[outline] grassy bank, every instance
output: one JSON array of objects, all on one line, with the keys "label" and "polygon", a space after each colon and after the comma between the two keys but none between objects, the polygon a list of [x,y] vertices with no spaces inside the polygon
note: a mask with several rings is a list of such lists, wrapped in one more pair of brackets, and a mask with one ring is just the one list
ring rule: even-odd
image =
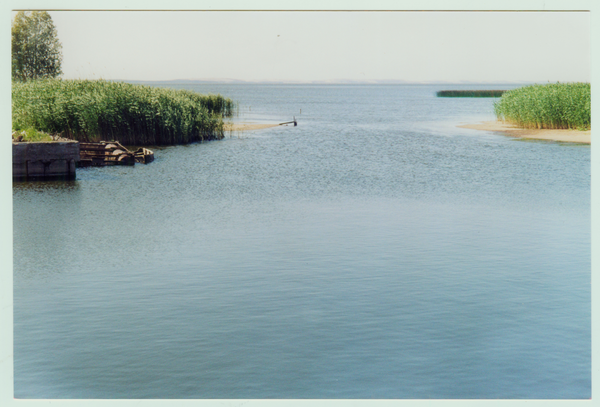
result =
[{"label": "grassy bank", "polygon": [[18,131],[13,131],[12,136],[12,141],[35,142],[40,142],[53,141],[50,135],[36,130],[32,128],[28,128],[26,129],[22,129]]},{"label": "grassy bank", "polygon": [[557,83],[553,84],[528,86],[507,91],[498,102],[494,103],[494,109],[497,119],[525,128],[550,129],[591,129],[591,87],[589,83]]},{"label": "grassy bank", "polygon": [[223,137],[223,117],[232,116],[234,109],[234,102],[219,95],[201,95],[192,91],[161,88],[117,82],[80,80],[40,80],[25,82],[12,82],[12,112],[13,130],[18,131],[29,128],[82,141],[117,140],[126,145],[162,145],[183,144],[196,141],[219,139]]},{"label": "grassy bank", "polygon": [[505,90],[445,90],[439,91],[435,94],[439,97],[501,97]]}]

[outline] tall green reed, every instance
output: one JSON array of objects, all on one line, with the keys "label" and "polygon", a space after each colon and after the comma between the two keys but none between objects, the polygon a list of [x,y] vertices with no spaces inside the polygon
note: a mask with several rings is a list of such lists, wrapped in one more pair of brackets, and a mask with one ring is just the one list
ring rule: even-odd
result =
[{"label": "tall green reed", "polygon": [[224,138],[223,117],[231,117],[235,111],[235,105],[233,101],[220,95],[202,95],[192,91],[161,88],[119,82],[79,80],[39,80],[26,82],[12,82],[12,110],[13,128],[17,130],[29,127],[82,141],[117,140],[126,145],[169,145]]},{"label": "tall green reed", "polygon": [[555,83],[557,84],[533,85],[519,88],[505,92],[499,101],[494,104],[494,111],[498,120],[512,123],[525,128],[552,129],[591,129],[591,87],[589,83]]},{"label": "tall green reed", "polygon": [[500,97],[506,90],[443,90],[436,92],[436,97]]}]

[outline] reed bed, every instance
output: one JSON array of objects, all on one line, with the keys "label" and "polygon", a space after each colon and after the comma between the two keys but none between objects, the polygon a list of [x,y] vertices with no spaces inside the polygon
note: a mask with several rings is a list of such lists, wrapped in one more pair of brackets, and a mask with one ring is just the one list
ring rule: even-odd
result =
[{"label": "reed bed", "polygon": [[437,97],[501,97],[506,90],[443,90],[436,93]]},{"label": "reed bed", "polygon": [[12,83],[12,117],[14,130],[29,128],[81,141],[117,140],[126,145],[165,145],[184,144],[197,141],[220,139],[224,137],[223,118],[233,116],[235,106],[233,101],[220,95],[202,95],[192,91],[161,88],[100,80],[65,80],[55,79]]},{"label": "reed bed", "polygon": [[591,87],[589,83],[555,83],[557,84],[535,85],[518,88],[505,93],[499,101],[494,104],[495,115],[500,120],[511,123],[524,128],[549,129],[578,129],[583,130],[591,128]]}]

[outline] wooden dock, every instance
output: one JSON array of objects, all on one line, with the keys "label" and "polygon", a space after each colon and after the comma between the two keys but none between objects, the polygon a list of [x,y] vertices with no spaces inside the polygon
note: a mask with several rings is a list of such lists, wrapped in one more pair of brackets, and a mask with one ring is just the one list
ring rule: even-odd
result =
[{"label": "wooden dock", "polygon": [[154,161],[154,155],[153,151],[143,147],[133,152],[126,148],[117,141],[99,141],[101,142],[90,143],[80,142],[80,158],[79,167],[118,165],[134,165],[136,162],[146,164]]}]

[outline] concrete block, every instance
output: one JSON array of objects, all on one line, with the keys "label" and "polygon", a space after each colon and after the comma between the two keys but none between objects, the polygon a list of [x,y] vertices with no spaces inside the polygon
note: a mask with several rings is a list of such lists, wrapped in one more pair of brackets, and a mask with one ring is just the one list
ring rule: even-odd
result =
[{"label": "concrete block", "polygon": [[13,177],[18,177],[22,178],[27,176],[27,166],[25,162],[17,163],[13,163]]},{"label": "concrete block", "polygon": [[39,142],[35,143],[25,142],[13,142],[13,177],[18,178],[25,178],[32,177],[39,178],[58,177],[75,178],[76,172],[76,163],[80,161],[79,148],[79,142],[75,141],[68,141],[64,142]]},{"label": "concrete block", "polygon": [[12,159],[13,163],[20,163],[24,164],[26,161],[27,143],[17,143],[13,142],[12,145],[12,149],[13,157]]},{"label": "concrete block", "polygon": [[75,141],[70,141],[68,142],[29,142],[13,143],[13,162],[35,161],[42,160],[46,160],[63,159],[79,161],[79,142]]},{"label": "concrete block", "polygon": [[41,161],[28,161],[27,164],[27,176],[30,177],[43,177],[45,172],[45,166],[43,162]]},{"label": "concrete block", "polygon": [[69,173],[69,163],[65,160],[53,160],[48,163],[45,163],[45,169],[44,176],[67,176]]}]

